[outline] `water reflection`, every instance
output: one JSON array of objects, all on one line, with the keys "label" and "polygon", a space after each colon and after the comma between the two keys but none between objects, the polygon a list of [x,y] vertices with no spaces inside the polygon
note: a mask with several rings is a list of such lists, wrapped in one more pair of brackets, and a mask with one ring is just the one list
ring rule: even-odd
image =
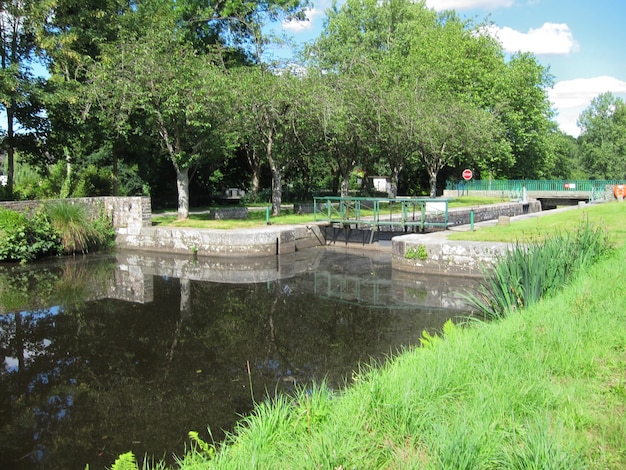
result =
[{"label": "water reflection", "polygon": [[286,256],[250,260],[198,259],[119,252],[113,256],[74,258],[28,266],[3,267],[0,271],[0,346],[5,365],[0,371],[0,468],[84,468],[88,462],[91,469],[110,467],[118,454],[128,451],[168,458],[184,449],[188,430],[197,430],[207,440],[209,425],[215,439],[223,438],[223,430],[230,430],[240,415],[251,411],[252,401],[325,379],[335,388],[344,385],[360,362],[384,358],[403,346],[415,345],[423,329],[438,330],[448,317],[463,314],[464,305],[459,293],[474,281],[455,278],[422,277],[391,271],[389,254],[354,254],[326,249],[313,249]]}]

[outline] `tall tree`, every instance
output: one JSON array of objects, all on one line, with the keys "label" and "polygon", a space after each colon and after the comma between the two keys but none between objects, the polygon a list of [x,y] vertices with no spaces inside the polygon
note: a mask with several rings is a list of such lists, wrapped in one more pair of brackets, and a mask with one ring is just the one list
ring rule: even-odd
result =
[{"label": "tall tree", "polygon": [[[475,167],[495,169],[505,168],[510,165],[510,149],[502,140],[501,126],[495,119],[495,86],[504,68],[503,53],[500,45],[481,31],[480,26],[462,20],[453,13],[438,14],[421,2],[414,3],[408,0],[349,0],[340,7],[336,5],[330,12],[327,27],[310,50],[313,61],[326,75],[338,74],[341,81],[352,81],[355,85],[364,84],[375,91],[371,100],[376,102],[372,127],[362,126],[366,134],[376,134],[376,144],[362,146],[377,156],[370,161],[383,161],[392,176],[392,186],[397,186],[400,172],[412,157],[418,155],[429,175],[431,194],[435,194],[437,176],[440,170],[463,159]],[[368,96],[367,92],[360,91],[360,97]],[[480,141],[485,147],[481,148],[475,144]]]},{"label": "tall tree", "polygon": [[149,129],[161,145],[163,153],[175,168],[178,197],[178,216],[183,219],[189,216],[189,181],[200,162],[228,147],[227,135],[221,132],[220,124],[228,118],[229,96],[225,87],[226,81],[225,71],[216,65],[213,56],[197,54],[190,43],[177,34],[174,19],[167,10],[161,10],[161,18],[154,18],[153,28],[138,35],[132,35],[104,49],[100,63],[94,64],[90,74],[90,86],[92,101],[98,104],[105,114],[104,126],[116,126],[120,134],[131,134],[133,130],[130,125],[132,113],[140,112],[146,118]]},{"label": "tall tree", "polygon": [[50,163],[57,162],[67,166],[68,170],[61,196],[66,196],[73,191],[73,182],[77,181],[92,159],[96,159],[99,169],[111,168],[113,177],[111,184],[114,194],[117,194],[118,186],[123,168],[120,147],[124,139],[102,127],[94,113],[86,114],[81,99],[86,81],[89,66],[99,60],[103,46],[117,42],[120,32],[130,28],[131,24],[123,24],[124,15],[132,10],[136,2],[132,0],[41,0],[47,17],[37,28],[38,45],[42,49],[49,76],[46,85],[46,115],[50,123],[50,132],[46,140],[47,158],[34,163],[44,171]]},{"label": "tall tree", "polygon": [[43,89],[42,81],[33,76],[32,66],[37,60],[36,53],[35,26],[43,20],[39,2],[32,0],[9,0],[0,2],[0,106],[6,112],[6,133],[3,137],[3,146],[6,151],[7,161],[7,179],[6,192],[12,197],[14,181],[14,168],[16,151],[20,149],[33,152],[46,129],[45,122],[43,118],[41,97]]},{"label": "tall tree", "polygon": [[592,178],[605,179],[626,179],[626,105],[622,99],[608,92],[600,95],[593,99],[591,103],[581,114],[578,120],[578,124],[581,129],[579,140],[584,164]]},{"label": "tall tree", "polygon": [[303,150],[299,135],[301,131],[298,119],[302,95],[298,92],[300,79],[286,72],[281,74],[270,73],[258,67],[239,69],[236,76],[239,86],[239,121],[241,125],[241,134],[247,139],[245,143],[251,151],[260,153],[270,169],[272,176],[272,215],[279,215],[281,210],[283,185],[283,180],[288,170],[296,164],[298,157]]},{"label": "tall tree", "polygon": [[553,112],[547,93],[548,89],[552,84],[552,78],[545,67],[539,64],[531,54],[524,53],[514,55],[497,81],[496,92],[495,112],[506,128],[507,138],[511,146],[514,160],[513,166],[508,172],[509,177],[519,179],[539,179],[548,176],[551,146],[550,135],[554,129]]}]

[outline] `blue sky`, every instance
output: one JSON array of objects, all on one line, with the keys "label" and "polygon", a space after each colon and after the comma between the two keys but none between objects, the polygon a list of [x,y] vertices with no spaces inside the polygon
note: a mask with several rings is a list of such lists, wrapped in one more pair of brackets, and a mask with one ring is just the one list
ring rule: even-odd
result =
[{"label": "blue sky", "polygon": [[[479,20],[487,19],[493,23],[492,34],[496,35],[507,52],[523,51],[533,53],[541,64],[548,67],[554,79],[554,86],[550,91],[550,99],[557,114],[556,120],[562,131],[577,137],[580,132],[576,124],[579,115],[590,103],[593,98],[604,92],[611,92],[622,99],[626,99],[626,1],[620,0],[426,0],[427,6],[436,10],[454,9],[463,17]],[[283,28],[297,41],[306,41],[316,38],[322,28],[325,16],[324,12],[330,5],[330,0],[314,0],[314,4],[308,15],[308,22],[283,24]]]}]

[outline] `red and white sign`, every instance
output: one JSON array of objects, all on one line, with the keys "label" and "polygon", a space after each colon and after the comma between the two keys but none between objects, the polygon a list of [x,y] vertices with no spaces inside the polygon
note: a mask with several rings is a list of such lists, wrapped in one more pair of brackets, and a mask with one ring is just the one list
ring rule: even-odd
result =
[{"label": "red and white sign", "polygon": [[464,171],[463,169],[462,175],[463,179],[467,181],[471,179],[472,179],[473,175],[472,171],[469,169],[465,169]]}]

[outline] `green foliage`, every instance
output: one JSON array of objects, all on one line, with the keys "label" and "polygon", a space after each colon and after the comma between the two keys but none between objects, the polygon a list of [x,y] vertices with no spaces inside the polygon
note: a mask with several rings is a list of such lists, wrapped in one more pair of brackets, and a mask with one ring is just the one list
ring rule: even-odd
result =
[{"label": "green foliage", "polygon": [[423,261],[428,258],[428,253],[425,245],[421,244],[416,247],[409,247],[406,252],[405,257],[407,259],[418,259]]},{"label": "green foliage", "polygon": [[6,209],[0,209],[0,261],[11,261],[28,262],[46,256],[59,255],[61,246],[56,232],[52,227],[46,214],[41,211],[37,211],[29,217],[21,213]]},{"label": "green foliage", "polygon": [[480,314],[489,319],[500,318],[516,310],[526,308],[560,289],[582,270],[596,262],[599,258],[606,254],[610,247],[606,232],[600,228],[594,228],[587,222],[583,222],[576,231],[559,234],[548,238],[535,240],[525,244],[516,243],[512,249],[498,259],[492,271],[486,270],[486,280],[480,284],[475,293],[469,294],[468,299],[473,306],[477,308]]},{"label": "green foliage", "polygon": [[121,454],[116,460],[110,470],[139,470],[135,456],[132,452],[127,452],[129,453]]},{"label": "green foliage", "polygon": [[194,431],[189,431],[188,435],[192,442],[192,443],[196,445],[199,450],[203,453],[206,458],[211,459],[215,457],[216,450],[214,445],[209,444],[200,438],[198,432]]},{"label": "green foliage", "polygon": [[13,199],[18,200],[29,200],[47,197],[49,196],[46,191],[46,178],[39,173],[33,166],[17,161],[16,160],[14,168],[14,178]]},{"label": "green foliage", "polygon": [[446,321],[443,327],[443,338],[437,335],[430,334],[428,331],[424,330],[420,339],[420,345],[425,348],[433,348],[437,344],[444,338],[449,337],[454,334],[455,334],[456,328],[455,324],[450,319]]},{"label": "green foliage", "polygon": [[110,169],[98,167],[92,164],[87,166],[78,176],[72,196],[77,197],[105,196],[113,193],[113,179],[114,177]]},{"label": "green foliage", "polygon": [[626,178],[626,105],[623,100],[607,92],[600,95],[592,100],[591,104],[581,114],[578,121],[581,131],[580,137],[582,158],[584,165],[591,177],[599,179],[619,179]]},{"label": "green foliage", "polygon": [[79,204],[63,201],[47,205],[47,209],[52,225],[61,237],[64,254],[84,253],[110,247],[114,239],[115,233],[110,223],[103,212],[94,217],[90,216],[86,208]]}]

